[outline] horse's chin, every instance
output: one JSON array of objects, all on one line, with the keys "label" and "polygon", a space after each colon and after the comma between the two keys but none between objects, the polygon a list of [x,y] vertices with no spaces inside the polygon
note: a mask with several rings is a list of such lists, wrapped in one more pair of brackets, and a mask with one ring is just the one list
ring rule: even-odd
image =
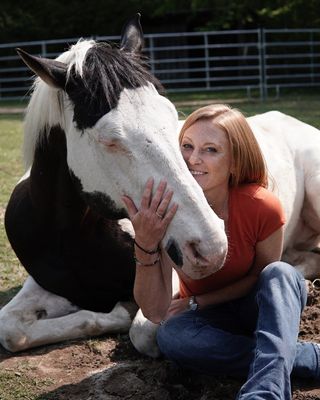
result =
[{"label": "horse's chin", "polygon": [[209,264],[191,263],[186,262],[182,267],[181,270],[185,275],[191,279],[195,280],[199,280],[207,277],[217,272],[223,267],[225,259],[224,258],[220,260],[216,260],[213,264]]}]

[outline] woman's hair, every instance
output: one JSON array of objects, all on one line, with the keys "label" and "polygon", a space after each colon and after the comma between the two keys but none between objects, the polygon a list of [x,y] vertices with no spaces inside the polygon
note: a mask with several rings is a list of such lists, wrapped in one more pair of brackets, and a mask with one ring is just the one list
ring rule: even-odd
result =
[{"label": "woman's hair", "polygon": [[230,144],[232,165],[229,186],[237,186],[241,184],[251,183],[255,183],[264,187],[268,187],[268,177],[266,165],[258,143],[249,125],[244,116],[241,112],[226,105],[215,104],[200,108],[192,113],[185,121],[181,129],[179,137],[179,143],[181,144],[185,131],[196,122],[204,119],[212,121],[212,125],[221,129],[226,133]]}]

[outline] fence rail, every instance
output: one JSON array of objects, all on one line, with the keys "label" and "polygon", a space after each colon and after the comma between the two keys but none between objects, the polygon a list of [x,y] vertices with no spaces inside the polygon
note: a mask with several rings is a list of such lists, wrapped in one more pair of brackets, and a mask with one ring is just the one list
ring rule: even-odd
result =
[{"label": "fence rail", "polygon": [[[202,91],[245,90],[249,95],[254,91],[263,99],[267,97],[271,89],[275,89],[278,94],[283,87],[301,87],[320,86],[320,29],[256,29],[254,30],[239,30],[212,32],[147,34],[145,38],[146,46],[144,51],[149,60],[151,70],[160,80],[168,91]],[[20,99],[26,96],[29,92],[32,81],[30,71],[22,63],[15,51],[15,47],[21,47],[32,54],[40,55],[44,57],[54,58],[78,40],[78,38],[0,44],[0,99]],[[99,41],[120,41],[118,36],[97,36],[92,39]]]}]

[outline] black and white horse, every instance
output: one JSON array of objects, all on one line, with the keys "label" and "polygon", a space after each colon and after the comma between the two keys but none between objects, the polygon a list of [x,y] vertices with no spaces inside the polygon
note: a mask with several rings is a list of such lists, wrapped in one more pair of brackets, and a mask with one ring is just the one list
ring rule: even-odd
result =
[{"label": "black and white horse", "polygon": [[0,343],[8,350],[15,351],[63,340],[112,332],[128,331],[136,307],[132,299],[132,292],[135,269],[133,258],[133,231],[121,199],[122,194],[129,195],[138,204],[148,177],[154,177],[156,183],[165,176],[169,186],[174,189],[174,201],[179,203],[180,207],[163,240],[162,245],[175,263],[191,277],[199,278],[218,270],[223,264],[227,249],[227,242],[222,222],[211,210],[201,190],[188,170],[180,153],[177,137],[178,121],[176,110],[171,103],[156,90],[158,83],[145,67],[140,55],[143,39],[138,15],[128,22],[123,31],[120,48],[110,44],[91,41],[80,41],[55,60],[34,57],[21,50],[18,51],[23,60],[38,76],[25,118],[24,154],[28,172],[14,189],[6,210],[5,221],[8,238],[19,259],[30,275],[19,293],[0,312]]},{"label": "black and white horse", "polygon": [[[134,269],[132,254],[133,231],[121,202],[121,195],[127,194],[138,204],[147,178],[153,176],[157,182],[164,176],[175,192],[174,201],[181,205],[164,238],[162,245],[176,265],[192,278],[200,278],[216,271],[222,266],[227,250],[227,242],[222,223],[209,207],[201,190],[187,169],[180,153],[176,132],[178,128],[177,114],[171,103],[156,91],[157,82],[144,67],[138,55],[143,41],[139,21],[136,17],[125,27],[120,49],[91,41],[79,42],[56,60],[39,59],[20,51],[23,60],[39,76],[26,114],[24,154],[30,171],[15,188],[6,211],[6,228],[12,247],[30,275],[22,289],[14,299],[0,311],[0,343],[9,350],[14,351],[73,338],[130,330],[131,341],[139,351],[154,356],[158,354],[155,338],[157,326],[147,321],[139,311],[131,325],[133,313],[136,309],[132,300]],[[311,251],[320,244],[320,131],[280,112],[269,112],[248,119],[264,155],[272,180],[270,187],[279,196],[286,214],[284,252],[283,259],[296,266],[308,279],[320,275],[320,253]]]}]

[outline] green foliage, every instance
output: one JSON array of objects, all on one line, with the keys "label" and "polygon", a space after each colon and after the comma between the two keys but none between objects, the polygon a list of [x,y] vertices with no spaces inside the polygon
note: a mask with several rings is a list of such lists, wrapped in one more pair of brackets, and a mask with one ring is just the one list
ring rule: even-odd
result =
[{"label": "green foliage", "polygon": [[0,11],[0,42],[10,42],[20,40],[33,40],[40,39],[86,37],[94,35],[119,35],[124,22],[138,11],[142,14],[142,23],[145,32],[180,31],[233,29],[262,27],[293,28],[315,28],[320,27],[319,6],[319,0],[311,0],[307,2],[303,0],[222,0],[94,0],[82,2],[75,0],[48,0],[44,2],[40,0],[2,0]]}]

